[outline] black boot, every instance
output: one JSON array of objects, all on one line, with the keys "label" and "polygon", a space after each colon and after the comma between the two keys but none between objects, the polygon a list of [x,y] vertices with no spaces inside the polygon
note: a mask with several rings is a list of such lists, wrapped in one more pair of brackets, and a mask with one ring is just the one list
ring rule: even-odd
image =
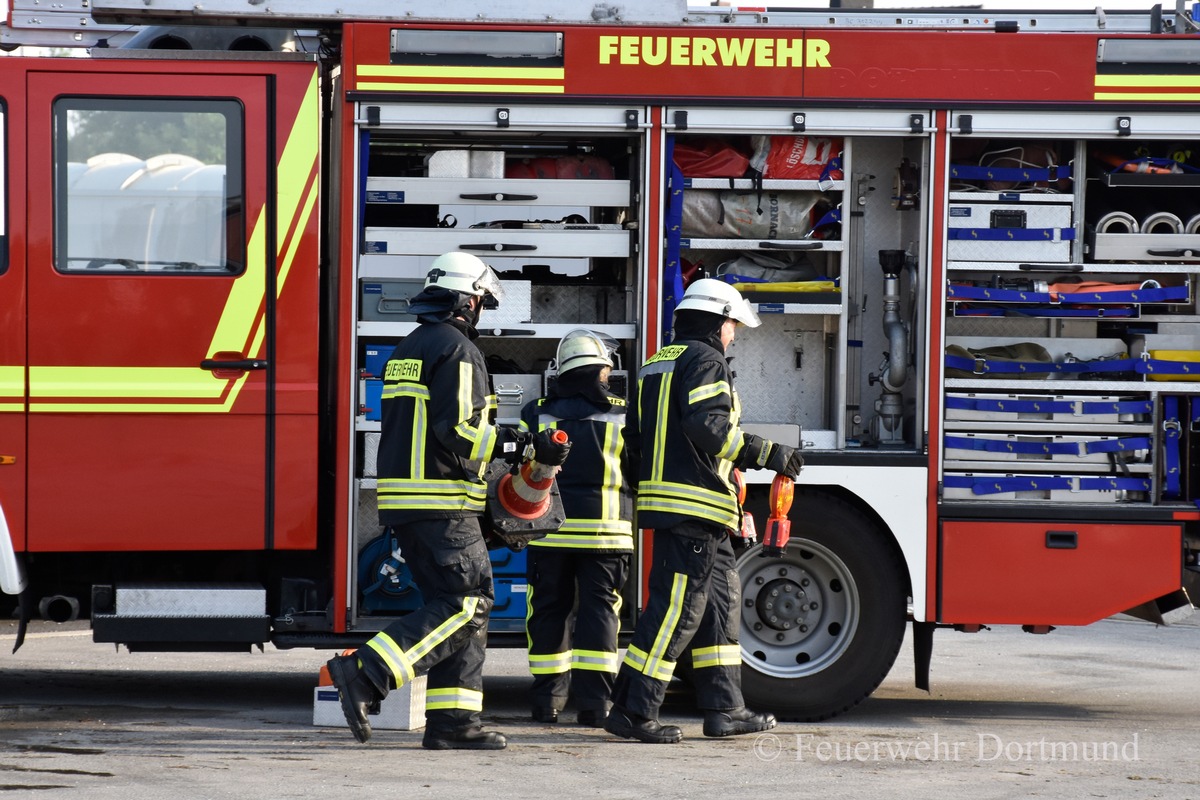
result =
[{"label": "black boot", "polygon": [[360,743],[365,743],[370,739],[372,731],[368,715],[373,709],[377,713],[380,699],[374,687],[361,668],[358,657],[354,655],[334,657],[327,662],[327,667],[331,680],[338,690],[342,710],[353,734]]},{"label": "black boot", "polygon": [[558,720],[558,710],[551,706],[534,706],[531,711],[531,716],[534,721],[545,723],[556,723]]},{"label": "black boot", "polygon": [[746,708],[742,708],[728,711],[705,711],[703,730],[703,734],[708,737],[722,737],[764,731],[774,728],[777,723],[776,718],[770,712],[756,713]]},{"label": "black boot", "polygon": [[605,731],[622,738],[633,739],[646,743],[678,743],[682,738],[682,730],[675,726],[663,726],[656,720],[637,716],[614,705],[604,722]]},{"label": "black boot", "polygon": [[423,737],[422,746],[427,749],[439,750],[458,749],[489,750],[500,750],[506,748],[507,740],[503,733],[491,731],[484,731],[480,728],[470,728],[465,730],[456,731],[438,732],[427,729]]}]

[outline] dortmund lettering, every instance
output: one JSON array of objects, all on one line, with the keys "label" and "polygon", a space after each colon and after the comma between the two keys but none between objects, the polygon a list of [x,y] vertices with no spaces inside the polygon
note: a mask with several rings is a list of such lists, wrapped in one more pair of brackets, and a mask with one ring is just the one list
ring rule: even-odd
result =
[{"label": "dortmund lettering", "polygon": [[389,382],[406,381],[418,381],[421,375],[422,363],[421,359],[404,359],[388,361],[385,372],[385,381]]}]

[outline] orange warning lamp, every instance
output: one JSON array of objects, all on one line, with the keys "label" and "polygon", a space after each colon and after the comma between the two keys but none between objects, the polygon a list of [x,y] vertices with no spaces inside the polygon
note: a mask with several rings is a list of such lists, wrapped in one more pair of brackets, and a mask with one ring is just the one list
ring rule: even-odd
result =
[{"label": "orange warning lamp", "polygon": [[772,483],[769,500],[770,513],[763,539],[763,546],[760,555],[767,557],[781,558],[785,553],[790,536],[790,522],[788,515],[794,499],[794,483],[792,479],[782,474],[777,474]]},{"label": "orange warning lamp", "polygon": [[733,482],[737,491],[738,507],[742,509],[742,523],[740,531],[730,533],[734,538],[740,540],[742,545],[749,546],[757,540],[757,534],[755,522],[751,513],[744,510],[744,505],[747,494],[747,484],[740,470],[734,468],[733,473]]}]

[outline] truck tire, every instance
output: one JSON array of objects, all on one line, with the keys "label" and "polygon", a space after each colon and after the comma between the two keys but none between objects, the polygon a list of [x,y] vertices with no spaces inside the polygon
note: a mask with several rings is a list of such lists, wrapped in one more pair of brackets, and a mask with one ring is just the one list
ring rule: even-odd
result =
[{"label": "truck tire", "polygon": [[[761,557],[761,545],[748,548],[737,561],[742,585],[740,643],[743,657],[742,678],[747,705],[790,721],[817,721],[831,718],[857,705],[877,688],[892,667],[905,633],[907,610],[907,578],[898,551],[876,521],[838,497],[797,489],[791,517],[791,539],[783,559]],[[760,527],[765,528],[766,515],[761,510],[754,515]]]}]

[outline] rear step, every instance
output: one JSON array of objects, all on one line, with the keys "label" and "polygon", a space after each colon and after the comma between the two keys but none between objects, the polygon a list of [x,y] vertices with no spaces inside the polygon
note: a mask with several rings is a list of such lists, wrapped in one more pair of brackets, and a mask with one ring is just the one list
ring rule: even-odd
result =
[{"label": "rear step", "polygon": [[270,619],[266,613],[266,594],[263,586],[247,583],[131,583],[116,585],[95,585],[92,589],[92,628],[94,641],[123,644],[131,651],[212,651],[231,652],[260,647],[270,638]]}]

